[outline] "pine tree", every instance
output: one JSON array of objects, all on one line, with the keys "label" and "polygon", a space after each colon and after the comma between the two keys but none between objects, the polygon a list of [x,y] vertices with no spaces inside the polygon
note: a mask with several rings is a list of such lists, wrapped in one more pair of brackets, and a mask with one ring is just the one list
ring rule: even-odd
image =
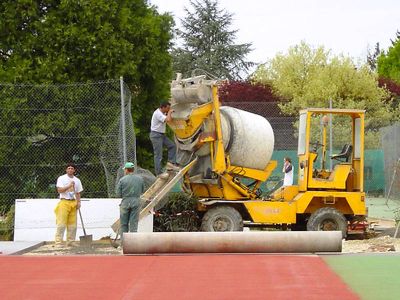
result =
[{"label": "pine tree", "polygon": [[375,47],[373,52],[372,54],[369,50],[367,56],[367,63],[371,70],[374,71],[377,69],[377,61],[382,52],[380,48],[379,42],[378,41],[375,45]]},{"label": "pine tree", "polygon": [[400,42],[400,32],[398,29],[396,32],[396,38],[394,40],[390,39],[391,40],[392,46],[396,46],[395,45],[399,40]]},{"label": "pine tree", "polygon": [[224,10],[219,8],[217,0],[190,0],[191,9],[185,8],[186,17],[181,20],[182,24],[182,28],[177,30],[177,36],[180,40],[181,46],[172,49],[174,71],[182,73],[185,76],[190,76],[192,71],[196,69],[201,69],[214,75],[219,78],[238,79],[245,75],[253,63],[246,60],[246,56],[251,50],[251,43],[235,44],[237,30],[230,30],[233,15]]}]

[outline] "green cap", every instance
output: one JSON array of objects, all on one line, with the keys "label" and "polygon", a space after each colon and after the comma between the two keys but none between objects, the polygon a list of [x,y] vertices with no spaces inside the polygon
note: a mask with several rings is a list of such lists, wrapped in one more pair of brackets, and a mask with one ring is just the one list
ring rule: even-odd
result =
[{"label": "green cap", "polygon": [[131,162],[126,162],[124,168],[122,169],[130,169],[134,168],[134,164]]}]

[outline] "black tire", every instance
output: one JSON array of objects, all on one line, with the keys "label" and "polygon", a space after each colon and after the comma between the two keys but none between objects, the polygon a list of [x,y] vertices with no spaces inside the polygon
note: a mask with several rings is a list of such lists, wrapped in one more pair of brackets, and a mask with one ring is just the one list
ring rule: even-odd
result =
[{"label": "black tire", "polygon": [[332,230],[342,231],[342,236],[345,237],[347,236],[347,227],[348,223],[344,215],[340,212],[334,208],[324,207],[326,208],[321,208],[314,212],[310,217],[307,223],[307,231],[334,231]]},{"label": "black tire", "polygon": [[299,213],[296,217],[296,222],[295,224],[291,224],[290,227],[291,231],[307,231],[307,224],[306,215],[303,214],[299,215]]},{"label": "black tire", "polygon": [[225,205],[217,206],[210,209],[206,212],[202,219],[201,227],[201,231],[213,232],[220,231],[243,231],[243,220],[241,215],[235,208]]}]

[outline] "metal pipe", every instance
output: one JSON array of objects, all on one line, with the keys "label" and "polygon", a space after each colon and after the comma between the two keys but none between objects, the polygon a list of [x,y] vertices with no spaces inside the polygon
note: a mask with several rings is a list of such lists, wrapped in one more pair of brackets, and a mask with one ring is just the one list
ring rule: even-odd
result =
[{"label": "metal pipe", "polygon": [[[333,159],[331,158],[333,154],[332,152],[333,142],[333,136],[332,119],[333,115],[331,114],[329,114],[329,150],[329,156],[330,158],[329,163],[330,161],[329,167],[331,172],[333,169]],[[332,103],[332,99],[329,99],[329,108],[331,109],[333,108]]]},{"label": "metal pipe", "polygon": [[124,233],[122,246],[124,254],[146,254],[169,253],[303,253],[326,252],[341,252],[342,246],[342,233],[339,231],[289,231],[257,232],[254,231],[250,232],[166,232],[144,233]]},{"label": "metal pipe", "polygon": [[124,90],[124,85],[123,78],[121,75],[120,79],[120,83],[121,105],[121,125],[122,137],[123,163],[127,162],[127,158],[126,139],[126,133],[125,114],[125,109]]}]

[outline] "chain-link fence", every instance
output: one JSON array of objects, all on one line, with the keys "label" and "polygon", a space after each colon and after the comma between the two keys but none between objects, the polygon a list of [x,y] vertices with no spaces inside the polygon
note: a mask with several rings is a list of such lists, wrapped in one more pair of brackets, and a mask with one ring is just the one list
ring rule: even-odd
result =
[{"label": "chain-link fence", "polygon": [[128,87],[120,80],[110,80],[86,84],[50,85],[18,85],[4,84],[0,85],[0,113],[1,117],[0,136],[0,236],[9,232],[13,225],[13,206],[15,199],[32,198],[58,198],[55,185],[57,177],[65,173],[66,163],[73,162],[77,167],[77,176],[82,180],[84,187],[84,197],[91,198],[111,197],[114,193],[116,183],[122,173],[121,166],[124,161],[136,162],[135,136],[131,112],[131,95]]},{"label": "chain-link fence", "polygon": [[[84,197],[91,198],[113,197],[116,182],[122,174],[121,166],[124,161],[132,161],[136,164],[135,138],[131,112],[131,93],[121,80],[111,80],[87,84],[55,85],[0,85],[0,113],[1,117],[0,136],[0,237],[11,230],[13,225],[13,206],[15,199],[28,198],[57,198],[55,185],[56,179],[65,172],[65,163],[74,162],[78,168],[78,174],[84,185]],[[365,190],[370,197],[375,196],[384,197],[391,186],[390,196],[399,198],[400,169],[396,176],[400,147],[397,136],[400,124],[380,130],[373,130],[381,135],[381,147],[370,147],[366,144],[365,159]],[[279,164],[263,188],[269,190],[282,179],[281,171],[284,157],[291,157],[297,174],[297,131],[296,124],[298,116],[288,116],[282,113],[277,102],[228,102],[223,104],[258,114],[268,119],[274,131],[275,139],[275,147],[272,159],[277,160]],[[333,142],[333,151],[340,151],[343,141],[339,139]],[[138,170],[147,174],[149,185],[155,177],[145,170]]]},{"label": "chain-link fence", "polygon": [[389,198],[396,199],[400,199],[400,124],[398,123],[391,126],[386,127],[381,129],[381,139],[383,151],[384,163],[384,169],[385,191],[385,195],[389,200]]}]

